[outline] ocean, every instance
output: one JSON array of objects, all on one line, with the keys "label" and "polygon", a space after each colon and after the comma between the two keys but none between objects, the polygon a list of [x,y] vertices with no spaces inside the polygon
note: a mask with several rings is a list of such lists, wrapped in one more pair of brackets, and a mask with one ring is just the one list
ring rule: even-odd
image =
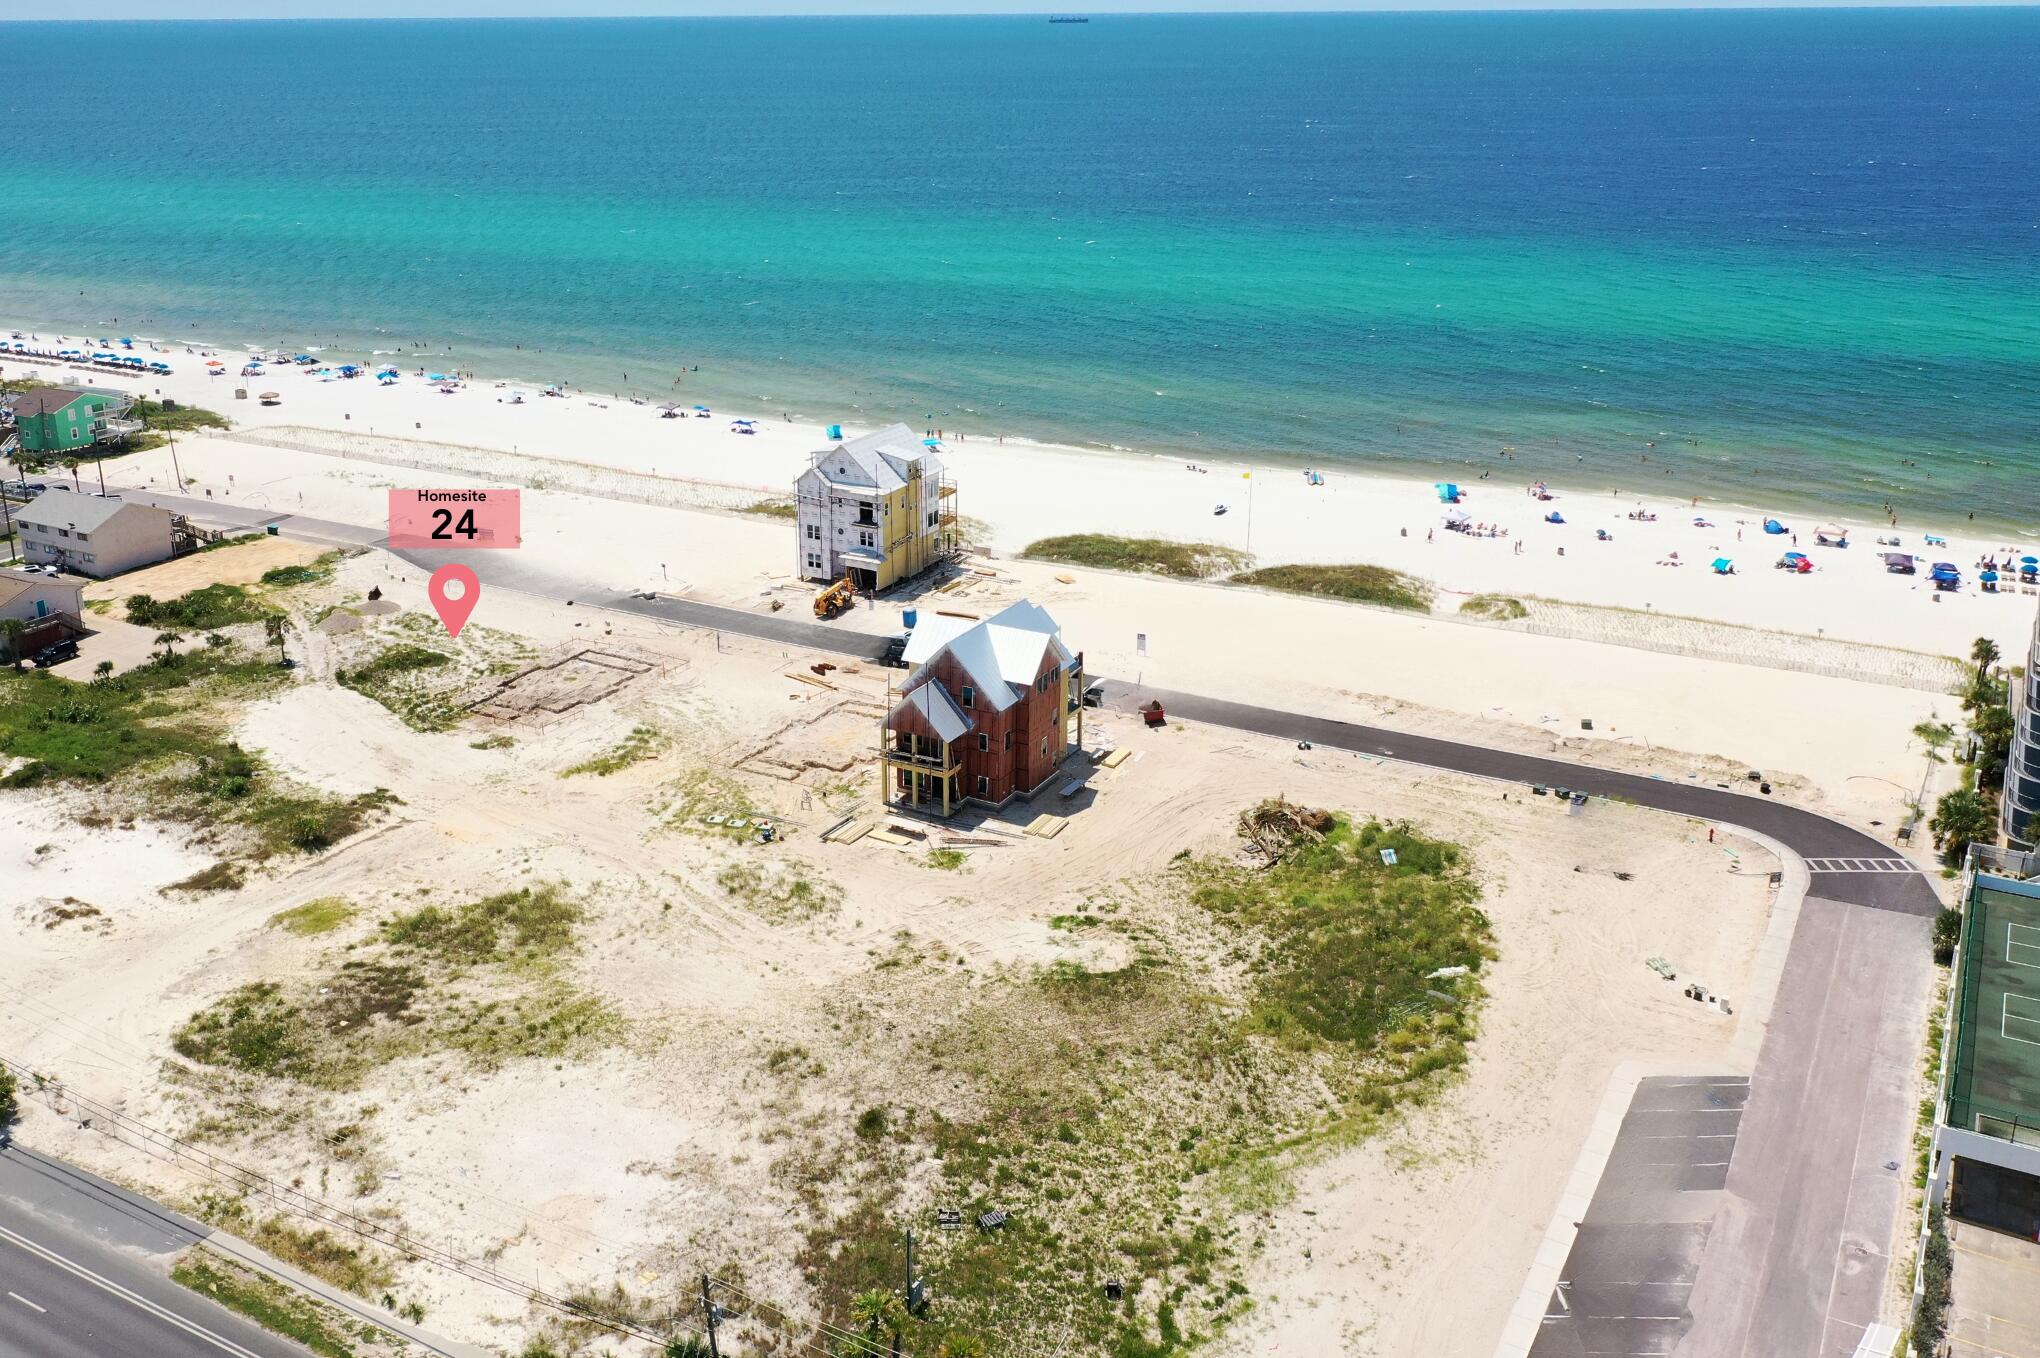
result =
[{"label": "ocean", "polygon": [[2040,523],[2040,9],[1099,17],[1081,26],[1018,18],[0,23],[7,133],[0,161],[0,317],[98,333],[423,352],[480,372],[855,423],[877,420],[1176,454],[1529,479],[1902,515],[1908,525]]}]

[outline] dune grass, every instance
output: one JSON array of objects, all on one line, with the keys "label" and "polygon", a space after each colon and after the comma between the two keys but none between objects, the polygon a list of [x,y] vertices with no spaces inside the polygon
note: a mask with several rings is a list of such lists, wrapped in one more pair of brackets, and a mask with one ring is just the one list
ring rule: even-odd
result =
[{"label": "dune grass", "polygon": [[[1267,1241],[1267,1212],[1291,1198],[1299,1169],[1384,1130],[1400,1112],[1435,1097],[1465,1064],[1476,1030],[1492,933],[1460,848],[1401,826],[1332,817],[1329,832],[1300,834],[1273,867],[1250,868],[1229,852],[1184,857],[1158,881],[1138,887],[1146,905],[1087,901],[1086,933],[1122,940],[1118,957],[1013,970],[956,995],[914,1041],[909,1065],[969,1092],[953,1101],[916,1082],[886,1086],[883,1105],[860,1096],[843,1139],[858,1158],[851,1178],[816,1194],[820,1213],[799,1257],[824,1320],[851,1325],[853,1298],[896,1274],[900,1228],[934,1202],[973,1217],[996,1207],[1010,1216],[997,1231],[928,1232],[921,1256],[942,1302],[909,1326],[908,1352],[931,1353],[956,1336],[999,1334],[1013,1350],[1156,1358],[1239,1347],[1223,1337],[1253,1310],[1252,1265]],[[937,1176],[930,1190],[902,1190],[922,1169]],[[1123,1300],[1100,1300],[1103,1280],[1121,1280]]]},{"label": "dune grass", "polygon": [[[276,774],[262,758],[215,732],[211,707],[226,696],[267,690],[287,681],[279,669],[230,645],[179,652],[118,675],[82,684],[41,672],[0,671],[0,752],[24,761],[0,780],[0,787],[24,787],[58,783],[97,785],[120,783],[146,793],[149,814],[195,826],[239,829],[256,857],[323,849],[361,828],[375,811],[394,801],[383,789],[346,799],[304,790]],[[182,885],[188,890],[229,889],[238,870],[220,864]]]},{"label": "dune grass", "polygon": [[172,1035],[172,1048],[190,1062],[332,1090],[354,1090],[369,1073],[398,1061],[455,1052],[483,1070],[520,1057],[560,1059],[593,1049],[620,1034],[623,1021],[599,1000],[570,984],[562,965],[578,948],[584,909],[561,887],[544,883],[449,906],[429,905],[385,919],[374,938],[344,950],[345,961],[330,970],[286,982],[260,981],[236,987],[187,1019]]},{"label": "dune grass", "polygon": [[1209,543],[1186,543],[1147,538],[1129,538],[1098,534],[1074,534],[1041,539],[1029,545],[1022,554],[1028,558],[1077,565],[1159,575],[1181,579],[1202,579],[1241,569],[1252,561],[1250,555],[1240,550]]},{"label": "dune grass", "polygon": [[336,670],[335,679],[339,684],[381,704],[414,730],[430,732],[452,730],[466,713],[447,696],[421,681],[423,673],[452,665],[453,659],[443,652],[404,642],[388,647],[360,666]]},{"label": "dune grass", "polygon": [[1365,564],[1337,565],[1289,565],[1268,567],[1231,576],[1227,583],[1417,611],[1430,611],[1434,591],[1429,583],[1385,567]]},{"label": "dune grass", "polygon": [[131,595],[125,601],[127,620],[138,626],[201,631],[260,621],[277,611],[252,595],[246,587],[216,583],[169,600],[158,600],[146,594]]},{"label": "dune grass", "polygon": [[341,1318],[310,1296],[206,1251],[194,1250],[181,1257],[172,1268],[171,1278],[182,1286],[206,1296],[272,1332],[291,1339],[322,1358],[355,1358],[357,1351]]},{"label": "dune grass", "polygon": [[1527,616],[1528,609],[1520,599],[1500,594],[1485,593],[1473,595],[1462,602],[1458,610],[1462,615],[1489,620],[1499,621],[1518,620]]},{"label": "dune grass", "polygon": [[336,930],[353,918],[357,912],[352,903],[341,897],[323,897],[271,915],[268,926],[282,929],[297,936],[316,936]]}]

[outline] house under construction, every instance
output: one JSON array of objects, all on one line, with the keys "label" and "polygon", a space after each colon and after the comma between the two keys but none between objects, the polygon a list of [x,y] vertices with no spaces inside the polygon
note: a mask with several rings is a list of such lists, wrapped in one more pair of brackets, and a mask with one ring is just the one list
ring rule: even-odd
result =
[{"label": "house under construction", "polygon": [[923,619],[912,632],[904,658],[910,669],[909,678],[883,723],[879,753],[886,804],[940,811],[945,817],[966,801],[997,807],[1015,797],[1029,796],[1056,777],[1065,757],[1082,742],[1083,659],[1063,645],[1056,622],[1044,609],[1023,600],[982,621],[939,616]]}]

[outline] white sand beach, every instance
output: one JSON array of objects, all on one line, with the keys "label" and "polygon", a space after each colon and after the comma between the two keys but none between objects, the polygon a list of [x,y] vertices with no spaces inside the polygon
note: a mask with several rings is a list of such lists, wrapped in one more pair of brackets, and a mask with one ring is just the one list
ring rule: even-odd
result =
[{"label": "white sand beach", "polygon": [[[1446,511],[1432,483],[1341,466],[1318,468],[1324,484],[1310,484],[1301,470],[1237,462],[1185,463],[1184,459],[985,438],[944,430],[940,448],[959,485],[959,510],[987,525],[990,546],[1011,555],[1040,537],[1086,531],[1219,544],[1250,551],[1258,564],[1364,562],[1392,567],[1435,583],[1447,610],[1456,596],[1493,592],[1712,619],[1943,654],[1964,654],[1975,637],[1988,634],[2015,655],[2031,629],[2034,595],[1980,593],[1976,563],[2032,550],[2028,544],[1965,536],[1956,524],[1880,524],[1847,519],[1848,548],[1816,547],[1814,530],[1824,519],[1776,513],[1792,531],[1776,537],[1761,531],[1768,507],[1551,486],[1552,500],[1535,500],[1504,458],[1483,481],[1441,459],[1440,478],[1458,481],[1469,521],[1506,537],[1446,532]],[[164,343],[160,353],[137,351],[173,365],[171,376],[119,376],[0,359],[0,374],[96,384],[203,405],[250,431],[307,426],[361,435],[454,444],[712,482],[766,496],[785,496],[812,451],[827,445],[826,428],[782,419],[776,412],[721,410],[699,419],[683,396],[683,418],[663,419],[657,406],[585,391],[547,398],[542,384],[474,379],[448,394],[407,368],[395,383],[310,376],[311,369],[271,364],[261,377],[240,378],[245,349],[217,349],[224,377],[207,378],[208,349]],[[215,490],[241,499],[276,490],[272,467],[259,459]],[[1927,584],[1924,567],[1939,560],[1962,567],[1964,587],[1944,595]],[[1888,575],[1879,553],[1896,549],[1923,557],[1920,575]],[[1800,576],[1774,567],[1785,551],[1811,556],[1814,571]],[[56,349],[93,343],[40,333],[36,343]],[[1717,575],[1710,564],[1722,556],[1734,562],[1735,575]],[[321,362],[377,362],[365,356],[327,355]],[[161,485],[170,484],[168,456],[157,455]],[[753,434],[734,433],[736,418],[756,420]],[[274,406],[253,399],[266,390],[282,397]],[[572,472],[562,472],[554,488],[572,488]]]}]

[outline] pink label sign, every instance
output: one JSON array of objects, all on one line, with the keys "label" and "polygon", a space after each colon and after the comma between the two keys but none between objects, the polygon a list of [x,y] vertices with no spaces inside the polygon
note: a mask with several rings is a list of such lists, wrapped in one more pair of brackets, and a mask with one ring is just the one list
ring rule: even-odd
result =
[{"label": "pink label sign", "polygon": [[447,550],[478,548],[514,548],[521,545],[520,491],[515,489],[391,489],[388,493],[388,544],[392,549]]}]

